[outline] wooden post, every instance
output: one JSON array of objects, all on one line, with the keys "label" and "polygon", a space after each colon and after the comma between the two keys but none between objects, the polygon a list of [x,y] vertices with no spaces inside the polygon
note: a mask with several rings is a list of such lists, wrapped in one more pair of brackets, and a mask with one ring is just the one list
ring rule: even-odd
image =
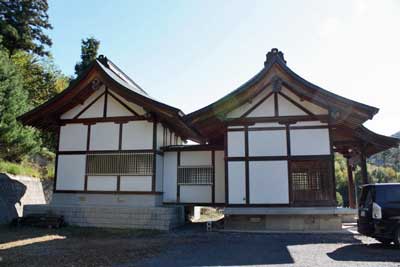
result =
[{"label": "wooden post", "polygon": [[361,172],[363,184],[368,184],[369,182],[367,168],[366,155],[365,146],[363,145],[361,149],[360,162]]},{"label": "wooden post", "polygon": [[348,178],[348,191],[349,207],[354,209],[355,207],[356,209],[355,198],[355,186],[354,182],[352,166],[351,166],[349,158],[351,157],[346,157],[347,168]]}]

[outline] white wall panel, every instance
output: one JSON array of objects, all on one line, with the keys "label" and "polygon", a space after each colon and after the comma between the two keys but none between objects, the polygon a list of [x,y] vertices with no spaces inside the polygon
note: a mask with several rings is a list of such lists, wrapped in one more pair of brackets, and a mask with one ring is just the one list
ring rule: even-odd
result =
[{"label": "white wall panel", "polygon": [[152,176],[121,176],[120,179],[120,191],[142,191],[146,192],[152,190]]},{"label": "white wall panel", "polygon": [[240,156],[244,156],[245,154],[245,136],[243,131],[228,131],[228,156],[231,157]]},{"label": "white wall panel", "polygon": [[142,107],[125,99],[117,94],[117,93],[110,90],[113,95],[118,99],[128,106],[128,107],[134,111],[139,115],[144,115],[146,112]]},{"label": "white wall panel", "polygon": [[206,165],[211,166],[212,164],[212,152],[210,151],[182,151],[180,157],[180,162],[181,166],[189,166]]},{"label": "white wall panel", "polygon": [[61,115],[60,119],[71,119],[75,117],[77,115],[87,106],[93,101],[100,95],[105,91],[104,88],[104,86],[102,86],[99,90],[95,91],[92,95],[87,98],[82,105],[78,105]]},{"label": "white wall panel", "polygon": [[163,165],[164,163],[163,156],[159,155],[156,155],[156,191],[158,192],[162,192],[163,188]]},{"label": "white wall panel", "polygon": [[313,155],[330,154],[329,129],[299,129],[297,130],[290,130],[290,134],[291,150],[292,155]]},{"label": "white wall panel", "polygon": [[262,92],[249,102],[244,103],[244,104],[237,108],[227,114],[227,118],[236,118],[240,117],[246,112],[249,110],[271,92],[271,89],[266,89],[262,91]]},{"label": "white wall panel", "polygon": [[126,116],[134,116],[134,114],[127,109],[116,100],[110,95],[108,95],[107,100],[107,117]]},{"label": "white wall panel", "polygon": [[60,130],[59,145],[59,150],[62,151],[73,151],[86,150],[87,142],[87,133],[88,127],[87,125],[79,124],[68,124],[64,126],[61,126]]},{"label": "white wall panel", "polygon": [[277,123],[273,123],[273,122],[271,123],[255,123],[254,125],[250,125],[247,127],[251,128],[264,127],[284,127],[284,125]]},{"label": "white wall panel", "polygon": [[285,204],[289,203],[288,178],[288,170],[287,161],[253,161],[249,163],[250,204]]},{"label": "white wall panel", "polygon": [[80,118],[94,118],[103,117],[104,105],[105,97],[104,95],[101,97],[94,103],[85,111],[78,117]]},{"label": "white wall panel", "polygon": [[229,204],[244,204],[246,201],[246,196],[245,191],[246,193],[245,172],[245,163],[243,162],[228,162],[228,185],[229,195],[228,193],[229,200]]},{"label": "white wall panel", "polygon": [[86,155],[59,155],[58,158],[57,174],[56,189],[59,190],[84,190],[84,182],[86,159]]},{"label": "white wall panel", "polygon": [[248,131],[249,145],[249,156],[282,156],[287,155],[286,130],[271,130],[267,131]]},{"label": "white wall panel", "polygon": [[267,99],[261,104],[246,116],[247,117],[270,117],[275,115],[275,111],[274,98],[272,94],[268,99]]},{"label": "white wall panel", "polygon": [[184,185],[180,186],[180,202],[185,203],[211,203],[212,199],[212,187],[209,185]]},{"label": "white wall panel", "polygon": [[316,115],[326,115],[329,113],[328,110],[315,104],[310,102],[306,100],[301,100],[298,96],[288,89],[283,87],[282,92],[293,100],[301,105],[311,112]]},{"label": "white wall panel", "polygon": [[117,150],[119,143],[119,124],[111,122],[105,123],[97,123],[91,126],[90,146],[90,150]]},{"label": "white wall panel", "polygon": [[300,121],[298,122],[290,125],[291,127],[294,126],[294,127],[301,126],[328,126],[328,124],[327,123],[323,123],[319,121]]},{"label": "white wall panel", "polygon": [[158,149],[163,146],[164,130],[164,128],[162,124],[161,123],[157,123],[157,147]]},{"label": "white wall panel", "polygon": [[146,121],[133,121],[123,125],[122,140],[122,150],[145,149],[153,149],[153,123]]},{"label": "white wall panel", "polygon": [[224,151],[215,151],[215,202],[218,203],[225,203],[225,166],[224,155]]},{"label": "white wall panel", "polygon": [[88,190],[101,191],[116,191],[117,189],[117,176],[88,176],[88,180],[87,187]]},{"label": "white wall panel", "polygon": [[278,102],[279,116],[303,116],[308,114],[299,108],[286,99],[280,95],[278,95]]},{"label": "white wall panel", "polygon": [[163,197],[164,202],[176,202],[177,191],[177,152],[165,152],[164,155],[164,169],[163,174],[164,178],[163,183],[163,193],[164,191]]}]

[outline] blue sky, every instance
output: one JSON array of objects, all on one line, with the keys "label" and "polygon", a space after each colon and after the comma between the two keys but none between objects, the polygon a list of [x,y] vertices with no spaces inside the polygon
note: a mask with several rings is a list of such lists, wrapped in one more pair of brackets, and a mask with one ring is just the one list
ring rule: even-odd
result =
[{"label": "blue sky", "polygon": [[283,51],[289,67],[307,80],[335,93],[380,108],[380,112],[366,126],[382,134],[392,134],[400,130],[400,87],[398,81],[400,69],[400,1],[313,1],[309,0],[301,1],[224,1],[160,0],[156,1],[50,0],[50,20],[54,28],[50,33],[54,43],[51,50],[56,63],[65,74],[72,75],[75,63],[80,60],[80,39],[93,36],[101,41],[100,53],[107,56],[153,96],[188,113],[211,103],[236,88],[256,74],[263,66],[265,55],[271,48],[276,47]]}]

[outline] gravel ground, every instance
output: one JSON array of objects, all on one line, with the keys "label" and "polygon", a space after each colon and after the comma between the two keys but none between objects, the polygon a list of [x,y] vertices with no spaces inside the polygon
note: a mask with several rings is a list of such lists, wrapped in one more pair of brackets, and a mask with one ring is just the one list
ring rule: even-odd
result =
[{"label": "gravel ground", "polygon": [[378,243],[373,239],[358,235],[342,234],[258,234],[205,232],[205,225],[192,225],[167,233],[143,231],[114,230],[79,228],[66,228],[59,230],[52,230],[32,228],[0,228],[0,266],[107,266],[126,267],[131,266],[146,267],[231,266],[333,266],[393,266],[400,267],[400,251],[392,246],[385,246]]}]

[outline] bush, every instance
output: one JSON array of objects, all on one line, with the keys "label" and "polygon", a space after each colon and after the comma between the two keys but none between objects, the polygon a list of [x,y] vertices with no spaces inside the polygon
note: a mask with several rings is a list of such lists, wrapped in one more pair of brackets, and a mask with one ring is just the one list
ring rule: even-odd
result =
[{"label": "bush", "polygon": [[342,195],[338,192],[336,192],[336,198],[338,206],[343,206],[343,199]]},{"label": "bush", "polygon": [[25,162],[23,162],[20,164],[4,161],[0,161],[0,172],[7,173],[15,175],[23,175],[40,178],[40,172],[38,167]]}]

